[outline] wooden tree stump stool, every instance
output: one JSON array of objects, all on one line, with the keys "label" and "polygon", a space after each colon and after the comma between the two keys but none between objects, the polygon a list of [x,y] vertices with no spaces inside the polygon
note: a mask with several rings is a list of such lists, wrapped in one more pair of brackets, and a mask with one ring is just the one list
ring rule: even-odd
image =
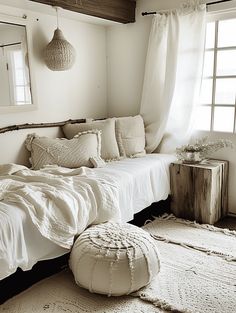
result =
[{"label": "wooden tree stump stool", "polygon": [[171,210],[176,216],[191,220],[196,220],[197,222],[204,223],[213,224],[227,214],[228,208],[228,161],[216,160],[209,160],[198,164],[186,164],[178,162],[171,163],[170,167],[171,189]]}]

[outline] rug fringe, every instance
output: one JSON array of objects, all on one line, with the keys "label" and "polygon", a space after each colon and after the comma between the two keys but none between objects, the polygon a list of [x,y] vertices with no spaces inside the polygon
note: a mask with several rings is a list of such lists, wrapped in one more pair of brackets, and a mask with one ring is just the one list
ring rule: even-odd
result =
[{"label": "rug fringe", "polygon": [[213,250],[210,250],[206,248],[197,246],[196,245],[192,245],[188,243],[182,242],[165,237],[158,235],[150,233],[150,234],[155,240],[162,241],[166,243],[169,243],[181,246],[188,249],[197,250],[209,254],[207,255],[217,256],[222,258],[227,261],[232,262],[230,261],[236,262],[236,257],[235,257],[231,255],[225,254],[221,252]]},{"label": "rug fringe", "polygon": [[[209,254],[207,255],[217,256],[222,258],[227,261],[232,262],[236,262],[236,257],[229,254],[225,254],[225,253],[209,249],[188,243],[172,239],[156,234],[152,234],[151,230],[149,228],[149,220],[145,222],[146,228],[147,229],[149,229],[150,234],[154,239],[168,243],[179,245],[188,249],[192,249],[200,251]],[[199,229],[202,229],[227,235],[227,236],[236,237],[236,231],[231,230],[227,229],[223,229],[207,224],[200,224],[195,221],[186,220],[184,219],[175,217],[173,214],[168,214],[166,213],[159,217],[152,217],[156,220],[150,222],[154,223],[160,221],[173,221]]]},{"label": "rug fringe", "polygon": [[183,309],[179,308],[176,306],[170,304],[164,300],[157,297],[152,297],[145,293],[136,293],[141,300],[150,302],[155,306],[166,311],[172,312],[175,313],[191,313],[193,312],[186,309]]},{"label": "rug fringe", "polygon": [[[154,216],[152,217],[156,220],[173,220],[179,223],[190,225],[196,228],[205,229],[211,231],[223,233],[226,235],[236,237],[236,231],[234,230],[230,230],[226,228],[220,228],[213,225],[207,224],[200,224],[195,221],[186,220],[181,218],[178,218],[171,214],[166,213],[159,217]],[[148,220],[147,222],[149,222]]]}]

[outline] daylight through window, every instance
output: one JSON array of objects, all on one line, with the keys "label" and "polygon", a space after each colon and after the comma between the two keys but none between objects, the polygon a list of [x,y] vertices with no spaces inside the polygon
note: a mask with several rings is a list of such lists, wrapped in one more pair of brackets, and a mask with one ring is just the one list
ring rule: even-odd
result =
[{"label": "daylight through window", "polygon": [[197,126],[198,129],[212,131],[235,132],[235,119],[236,97],[236,18],[230,19],[220,20],[208,23],[207,25],[205,49],[205,53],[203,74],[200,101],[200,105],[198,109]]}]

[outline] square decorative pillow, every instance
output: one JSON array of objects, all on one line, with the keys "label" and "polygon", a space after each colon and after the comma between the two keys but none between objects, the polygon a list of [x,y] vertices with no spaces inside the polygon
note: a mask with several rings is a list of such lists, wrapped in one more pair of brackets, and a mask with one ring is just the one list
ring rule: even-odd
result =
[{"label": "square decorative pillow", "polygon": [[116,135],[120,153],[121,156],[130,157],[137,157],[142,156],[146,154],[145,147],[145,131],[144,124],[142,116],[138,115],[133,117],[132,116],[126,117],[116,118]]},{"label": "square decorative pillow", "polygon": [[94,121],[87,123],[67,124],[63,126],[63,131],[66,137],[66,138],[70,139],[74,137],[77,133],[84,131],[90,130],[97,129],[101,131],[101,156],[104,160],[117,159],[120,157],[118,145],[116,140],[115,127],[115,119],[105,119],[107,120]]},{"label": "square decorative pillow", "polygon": [[89,158],[99,158],[101,149],[101,135],[100,131],[96,130],[91,130],[93,131],[82,132],[70,140],[63,138],[59,138],[53,139],[46,137],[40,137],[35,134],[28,134],[25,144],[27,149],[31,152],[31,163],[33,169],[37,170],[47,165],[55,164],[59,166],[71,168],[75,168],[83,166],[90,167],[94,167]]}]

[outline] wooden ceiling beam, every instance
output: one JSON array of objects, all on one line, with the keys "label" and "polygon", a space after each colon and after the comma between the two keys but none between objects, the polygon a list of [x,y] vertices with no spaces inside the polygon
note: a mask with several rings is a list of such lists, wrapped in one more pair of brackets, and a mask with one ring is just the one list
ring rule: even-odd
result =
[{"label": "wooden ceiling beam", "polygon": [[136,0],[31,0],[29,1],[37,2],[54,6],[62,7],[64,9],[69,10],[88,15],[118,22],[123,23],[130,23],[135,22],[135,16]]}]

